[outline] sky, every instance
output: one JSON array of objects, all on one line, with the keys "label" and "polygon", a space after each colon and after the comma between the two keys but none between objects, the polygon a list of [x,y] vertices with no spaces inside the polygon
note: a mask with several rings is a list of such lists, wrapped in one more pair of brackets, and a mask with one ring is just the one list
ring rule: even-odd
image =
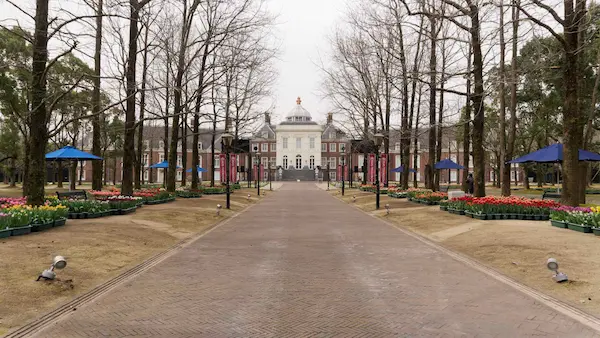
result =
[{"label": "sky", "polygon": [[[294,106],[298,96],[302,97],[302,104],[313,116],[313,120],[324,120],[327,113],[331,107],[327,100],[322,99],[321,88],[322,74],[317,66],[321,59],[326,59],[329,52],[328,38],[342,19],[348,0],[268,0],[268,5],[273,14],[278,16],[275,34],[279,40],[280,48],[280,54],[278,60],[274,63],[280,75],[273,87],[274,119],[278,120],[286,115]],[[32,25],[31,20],[4,1],[0,1],[0,18],[4,24],[8,24],[7,19],[19,19],[25,27]],[[51,4],[76,8],[78,1],[72,0],[51,0]],[[36,3],[32,0],[18,0],[17,2],[33,14]]]},{"label": "sky", "polygon": [[294,107],[297,97],[301,97],[303,106],[312,114],[314,120],[324,120],[327,112],[331,109],[331,105],[326,99],[322,99],[321,86],[323,75],[317,66],[321,59],[326,59],[329,52],[328,38],[343,18],[346,8],[347,0],[270,0],[270,6],[275,14],[279,14],[277,29],[281,40],[281,52],[280,59],[275,63],[279,72],[279,78],[274,88],[275,112],[278,118],[282,118]]}]

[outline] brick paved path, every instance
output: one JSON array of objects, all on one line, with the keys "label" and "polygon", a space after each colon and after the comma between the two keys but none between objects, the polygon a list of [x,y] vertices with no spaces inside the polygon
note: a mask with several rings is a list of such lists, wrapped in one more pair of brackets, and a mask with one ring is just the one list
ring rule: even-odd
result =
[{"label": "brick paved path", "polygon": [[217,229],[139,277],[82,308],[39,334],[44,337],[158,336],[171,337],[343,337],[441,336],[513,337],[530,335],[576,337],[596,336],[594,332],[511,288],[471,268],[379,221],[338,201],[309,183],[287,183],[279,191],[231,222]]}]

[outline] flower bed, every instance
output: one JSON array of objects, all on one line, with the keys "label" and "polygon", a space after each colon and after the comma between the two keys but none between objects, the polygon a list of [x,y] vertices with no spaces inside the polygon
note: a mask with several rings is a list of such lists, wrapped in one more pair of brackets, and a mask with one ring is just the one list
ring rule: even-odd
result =
[{"label": "flower bed", "polygon": [[[377,191],[376,186],[373,184],[362,184],[359,188],[359,190],[369,192],[376,193]],[[380,189],[379,187],[380,194],[388,194],[389,188],[384,186],[383,184],[380,184]]]},{"label": "flower bed", "polygon": [[64,200],[60,201],[51,202],[51,204],[56,205],[61,205],[65,206],[68,210],[68,218],[77,219],[90,218],[94,218],[106,216],[111,215],[110,206],[107,201],[85,200]]},{"label": "flower bed", "polygon": [[118,196],[112,196],[107,199],[109,205],[110,211],[111,209],[113,215],[121,215],[128,214],[135,211],[139,205],[141,205],[143,201],[143,197],[139,197],[125,196],[120,195]]},{"label": "flower bed", "polygon": [[505,219],[544,220],[548,220],[552,209],[560,207],[559,203],[554,201],[548,200],[530,199],[517,197],[504,197],[488,196],[483,198],[464,197],[453,199],[447,202],[446,206],[448,211],[457,214],[465,214],[470,217],[482,220]]},{"label": "flower bed", "polygon": [[42,231],[57,226],[64,225],[68,210],[67,208],[61,205],[53,206],[47,205],[36,207],[25,205],[14,205],[0,210],[0,238],[22,235],[34,232]]},{"label": "flower bed", "polygon": [[184,188],[180,188],[176,190],[176,196],[182,198],[199,198],[203,195],[201,190],[195,190]]},{"label": "flower bed", "polygon": [[210,195],[215,194],[225,194],[227,189],[225,188],[227,187],[221,187],[215,186],[217,187],[203,187],[202,192],[204,194]]},{"label": "flower bed", "polygon": [[430,191],[414,195],[413,201],[417,201],[419,203],[429,205],[439,205],[440,202],[448,199],[448,197],[447,193],[439,192],[428,192]]},{"label": "flower bed", "polygon": [[585,233],[593,233],[600,236],[600,207],[577,207],[561,206],[553,209],[550,216],[551,224],[553,226],[561,228],[566,228]]}]

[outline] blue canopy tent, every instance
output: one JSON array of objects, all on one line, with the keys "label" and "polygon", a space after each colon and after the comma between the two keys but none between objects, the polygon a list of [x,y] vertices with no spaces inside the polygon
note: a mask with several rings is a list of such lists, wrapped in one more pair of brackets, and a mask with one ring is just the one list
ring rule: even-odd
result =
[{"label": "blue canopy tent", "polygon": [[[207,170],[199,166],[197,166],[197,172],[201,173],[202,172],[207,172]],[[187,173],[191,173],[193,168],[189,168],[191,169],[186,170]]]},{"label": "blue canopy tent", "polygon": [[434,168],[439,170],[444,169],[449,169],[449,170],[453,169],[460,170],[465,168],[449,159],[444,159],[434,165]]},{"label": "blue canopy tent", "polygon": [[[563,163],[563,144],[559,143],[556,143],[543,148],[523,156],[507,162],[512,164],[515,163]],[[585,161],[596,162],[600,161],[600,154],[585,150],[579,149],[579,161]],[[557,185],[560,181],[558,168],[557,170]]]},{"label": "blue canopy tent", "polygon": [[102,158],[97,156],[80,150],[72,146],[65,146],[65,147],[46,154],[45,157],[46,160],[56,161],[69,160],[85,161],[90,160],[102,160]]},{"label": "blue canopy tent", "polygon": [[[82,151],[72,146],[66,146],[64,147],[46,154],[45,157],[46,161],[55,161],[59,162],[66,161],[80,161],[80,162],[92,160],[103,160],[101,157]],[[70,191],[74,186],[75,178],[73,176],[69,185]],[[62,178],[62,173],[60,173],[60,174]]]},{"label": "blue canopy tent", "polygon": [[[391,172],[396,173],[400,173],[404,172],[404,168],[403,166],[399,166],[399,167],[392,169]],[[416,173],[418,171],[414,170],[416,169],[410,168],[407,170],[412,173]]]},{"label": "blue canopy tent", "polygon": [[[149,168],[156,169],[167,169],[169,168],[169,164],[167,160],[149,166]],[[177,169],[181,169],[181,167],[180,166],[176,166]]]},{"label": "blue canopy tent", "polygon": [[448,189],[450,184],[451,179],[450,170],[454,169],[458,171],[459,170],[464,169],[464,167],[454,162],[450,159],[445,159],[435,163],[434,168],[437,170],[441,170],[448,169],[449,174],[448,177]]},{"label": "blue canopy tent", "polygon": [[[551,145],[510,161],[507,163],[526,163],[530,162],[539,163],[561,163],[563,160],[563,144],[559,143],[556,143]],[[580,149],[579,152],[579,161],[600,161],[600,154]]]}]

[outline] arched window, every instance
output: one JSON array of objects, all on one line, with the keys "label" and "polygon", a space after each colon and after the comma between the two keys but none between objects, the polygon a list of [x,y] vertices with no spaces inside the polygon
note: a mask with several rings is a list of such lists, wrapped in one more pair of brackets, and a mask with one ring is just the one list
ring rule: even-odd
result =
[{"label": "arched window", "polygon": [[314,169],[315,167],[315,159],[314,155],[311,155],[309,161],[309,167],[310,169]]},{"label": "arched window", "polygon": [[287,170],[288,168],[288,159],[287,155],[284,155],[283,158],[283,168]]},{"label": "arched window", "polygon": [[298,154],[296,157],[296,164],[295,168],[299,170],[302,169],[302,159],[301,155]]}]

